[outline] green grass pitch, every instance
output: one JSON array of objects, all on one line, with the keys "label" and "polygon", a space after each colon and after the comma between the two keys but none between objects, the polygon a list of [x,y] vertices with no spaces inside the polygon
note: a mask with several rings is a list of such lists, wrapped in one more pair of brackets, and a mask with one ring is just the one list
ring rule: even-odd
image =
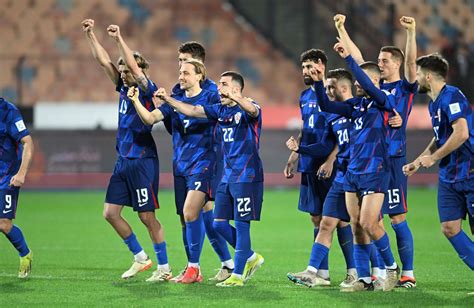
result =
[{"label": "green grass pitch", "polygon": [[[234,289],[219,289],[206,280],[214,274],[220,264],[207,239],[201,259],[201,264],[205,282],[193,285],[159,284],[149,284],[144,281],[151,273],[151,269],[128,281],[121,280],[120,275],[131,265],[132,257],[123,243],[102,217],[103,192],[25,192],[21,194],[16,223],[21,227],[34,254],[33,272],[29,280],[20,280],[16,277],[18,266],[18,255],[4,236],[0,237],[0,306],[11,305],[151,306],[249,306],[378,306],[382,305],[399,306],[463,306],[474,307],[474,297],[467,294],[474,291],[473,274],[459,259],[453,249],[440,231],[436,206],[436,191],[427,189],[411,189],[409,196],[410,210],[408,220],[415,238],[415,271],[419,286],[412,290],[398,290],[386,293],[378,292],[351,294],[339,292],[338,285],[345,275],[345,265],[336,238],[330,254],[330,268],[332,287],[310,289],[294,285],[287,280],[286,273],[290,271],[300,271],[306,267],[311,247],[313,230],[308,216],[296,211],[298,193],[294,190],[266,190],[261,222],[251,225],[252,247],[265,257],[265,264],[244,288]],[[179,221],[175,213],[173,194],[169,191],[164,191],[160,193],[161,209],[157,213],[165,229],[170,264],[176,275],[185,265],[185,256],[182,244]],[[146,252],[156,260],[149,237],[135,214],[127,207],[123,213],[132,226]],[[393,248],[396,242],[393,232],[386,221]]]}]

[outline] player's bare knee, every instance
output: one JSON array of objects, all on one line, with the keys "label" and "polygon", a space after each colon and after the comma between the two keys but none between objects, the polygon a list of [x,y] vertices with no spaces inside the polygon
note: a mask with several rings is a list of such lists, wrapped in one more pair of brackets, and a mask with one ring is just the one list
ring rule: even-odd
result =
[{"label": "player's bare knee", "polygon": [[390,216],[391,224],[394,225],[404,222],[406,219],[406,214],[402,213],[404,214],[393,215],[395,216]]},{"label": "player's bare knee", "polygon": [[213,208],[213,202],[211,201],[207,201],[209,202],[206,202],[203,208],[203,212],[207,212],[212,210]]},{"label": "player's bare knee", "polygon": [[197,218],[198,220],[199,212],[197,212],[197,213],[191,209],[189,209],[185,208],[183,212],[184,220],[186,222],[191,222],[196,220]]},{"label": "player's bare knee", "polygon": [[311,215],[310,216],[311,220],[314,226],[318,228],[319,226],[320,228],[321,216],[319,215],[315,216]]},{"label": "player's bare knee", "polygon": [[341,221],[338,222],[337,227],[338,228],[344,228],[348,226],[349,224],[350,223],[341,220]]},{"label": "player's bare knee", "polygon": [[362,219],[360,223],[363,230],[369,234],[370,235],[376,234],[375,233],[377,228],[379,228],[378,221],[374,223],[374,222],[368,219]]},{"label": "player's bare knee", "polygon": [[157,219],[154,212],[140,212],[138,215],[141,221],[145,226],[150,227],[151,227],[157,224],[161,227],[161,226]]},{"label": "player's bare knee", "polygon": [[0,231],[5,234],[11,233],[10,232],[13,226],[12,221],[8,219],[0,219]]},{"label": "player's bare knee", "polygon": [[451,223],[447,222],[449,223],[442,223],[441,226],[441,230],[444,235],[448,238],[450,238],[458,234],[461,230],[460,226],[459,224]]},{"label": "player's bare knee", "polygon": [[109,222],[115,221],[116,220],[120,218],[120,214],[116,213],[115,212],[110,210],[106,208],[105,208],[103,212],[103,217]]},{"label": "player's bare knee", "polygon": [[333,223],[335,222],[330,219],[327,219],[323,218],[320,223],[320,232],[324,232],[331,233],[333,232],[337,225],[337,223]]}]

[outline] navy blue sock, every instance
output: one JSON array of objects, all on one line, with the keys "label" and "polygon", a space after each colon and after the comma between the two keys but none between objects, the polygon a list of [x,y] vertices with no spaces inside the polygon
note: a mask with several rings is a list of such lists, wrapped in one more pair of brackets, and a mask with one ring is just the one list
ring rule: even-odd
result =
[{"label": "navy blue sock", "polygon": [[134,233],[132,232],[125,240],[124,238],[124,243],[128,246],[129,250],[135,255],[139,253],[139,252],[143,250],[136,237]]},{"label": "navy blue sock", "polygon": [[397,243],[398,251],[402,265],[403,265],[403,270],[413,270],[414,256],[414,243],[412,234],[410,230],[406,221],[404,221],[398,224],[391,224],[396,234]]},{"label": "navy blue sock", "polygon": [[187,258],[189,261],[189,255],[190,257],[189,251],[189,247],[187,239],[187,235],[186,226],[182,226],[182,237],[183,243]]},{"label": "navy blue sock", "polygon": [[214,250],[218,255],[221,262],[227,261],[231,259],[231,257],[225,238],[218,234],[218,232],[214,229],[213,224],[214,216],[212,210],[207,212],[203,212],[203,216],[205,229],[207,236]]},{"label": "navy blue sock", "polygon": [[375,246],[376,245],[373,245],[374,247],[375,253],[377,257],[378,261],[378,268],[381,269],[386,269],[385,263],[384,260],[381,255],[378,251],[376,247]]},{"label": "navy blue sock", "polygon": [[198,219],[194,221],[190,222],[186,222],[186,227],[187,237],[189,249],[189,256],[188,261],[191,263],[199,263],[202,246],[202,233],[204,232],[203,228],[202,215],[199,215]]},{"label": "navy blue sock", "polygon": [[[317,269],[327,270],[329,269],[328,256],[328,254],[326,254],[325,258],[321,260],[320,267]],[[315,240],[319,232],[319,228],[314,228],[314,238]]]},{"label": "navy blue sock", "polygon": [[23,257],[27,255],[30,251],[27,245],[26,241],[20,228],[15,225],[14,224],[11,230],[6,236],[8,239],[17,250],[19,253],[20,257]]},{"label": "navy blue sock", "polygon": [[309,266],[311,266],[319,270],[322,262],[322,260],[327,259],[327,256],[329,252],[329,248],[319,243],[315,242],[312,247],[312,249],[309,262]]},{"label": "navy blue sock", "polygon": [[375,246],[376,245],[371,245],[370,258],[371,267],[374,268],[376,267],[377,269],[379,266],[379,260],[377,250]]},{"label": "navy blue sock", "polygon": [[157,259],[159,265],[164,265],[168,263],[168,260],[166,246],[166,242],[164,241],[161,243],[155,243],[153,244],[155,253],[156,253]]},{"label": "navy blue sock", "polygon": [[235,221],[235,225],[237,233],[237,240],[235,252],[235,267],[233,273],[237,274],[242,275],[248,258],[252,255],[250,235],[250,221]]},{"label": "navy blue sock", "polygon": [[213,224],[215,230],[234,248],[236,247],[236,229],[228,222],[230,221],[214,221]]},{"label": "navy blue sock", "polygon": [[353,250],[353,235],[350,224],[346,226],[337,229],[338,241],[344,256],[346,262],[346,266],[348,268],[346,269],[355,268],[355,264]]},{"label": "navy blue sock", "polygon": [[371,277],[370,271],[370,267],[369,263],[371,248],[372,244],[354,244],[354,258],[356,266],[357,273],[359,278],[364,278]]},{"label": "navy blue sock", "polygon": [[464,232],[462,229],[458,234],[448,239],[456,251],[463,262],[472,270],[474,270],[474,244]]},{"label": "navy blue sock", "polygon": [[379,239],[378,240],[374,240],[373,243],[377,248],[378,252],[381,256],[383,260],[386,267],[391,267],[394,263],[395,261],[391,250],[390,245],[389,239],[387,233],[385,232],[383,236]]}]

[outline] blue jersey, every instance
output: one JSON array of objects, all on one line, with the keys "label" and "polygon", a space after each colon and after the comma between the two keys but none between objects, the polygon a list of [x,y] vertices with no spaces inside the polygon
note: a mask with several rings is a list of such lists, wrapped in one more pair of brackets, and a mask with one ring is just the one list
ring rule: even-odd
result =
[{"label": "blue jersey", "polygon": [[418,88],[418,84],[416,82],[411,84],[405,79],[394,82],[381,84],[381,89],[388,91],[395,97],[395,108],[403,120],[402,126],[398,128],[393,128],[389,126],[390,138],[389,153],[390,157],[402,157],[406,156],[406,129],[409,115],[412,109],[413,100]]},{"label": "blue jersey", "polygon": [[[201,84],[201,88],[212,92],[218,92],[218,89],[216,84],[213,80],[209,79],[207,79]],[[172,95],[182,96],[184,94],[184,90],[180,89],[180,85],[178,82],[172,89]],[[169,134],[172,134],[172,127],[171,118],[169,118],[165,120],[164,119],[163,123],[166,129]],[[218,140],[217,138],[214,139]]]},{"label": "blue jersey", "polygon": [[329,119],[332,133],[337,142],[338,146],[337,163],[337,172],[334,181],[340,183],[344,183],[344,176],[349,162],[350,156],[350,134],[352,125],[350,120],[342,116],[338,115],[332,115]]},{"label": "blue jersey", "polygon": [[[124,86],[122,79],[119,79],[116,89],[120,94],[118,109],[119,116],[118,119],[118,127],[116,149],[119,156],[132,159],[141,158],[157,157],[157,150],[151,133],[152,125],[145,125],[141,120],[132,102],[127,96],[128,88]],[[153,93],[157,90],[156,85],[150,80],[148,80],[148,88],[146,92],[140,91],[139,99],[143,106],[149,111],[155,110],[152,100]]]},{"label": "blue jersey", "polygon": [[350,160],[348,169],[353,174],[358,174],[375,173],[388,171],[388,145],[389,141],[388,128],[388,112],[394,108],[395,100],[393,95],[374,86],[372,82],[350,55],[346,60],[350,67],[354,75],[365,91],[371,96],[370,100],[364,97],[360,98],[353,98],[341,103],[331,103],[325,93],[323,82],[316,82],[315,87],[321,109],[342,115],[352,120],[352,125],[350,135]]},{"label": "blue jersey", "polygon": [[349,100],[352,105],[353,110],[351,115],[348,117],[352,119],[352,126],[349,137],[350,141],[350,160],[348,168],[353,174],[358,174],[375,173],[383,171],[388,171],[387,164],[388,160],[388,113],[381,109],[370,99],[362,98],[357,98]]},{"label": "blue jersey", "polygon": [[472,109],[463,93],[456,87],[445,85],[434,102],[430,100],[429,109],[437,147],[439,148],[444,145],[453,132],[452,123],[461,118],[466,119],[469,132],[469,139],[464,142],[460,147],[442,159],[439,164],[439,177],[440,181],[451,183],[473,178],[474,170],[474,118]]},{"label": "blue jersey", "polygon": [[[215,122],[207,119],[201,119],[186,116],[173,110],[167,103],[159,107],[165,119],[171,118],[172,122],[172,135],[174,152],[173,157],[173,170],[175,176],[188,176],[212,172],[215,164],[216,156],[213,146],[213,137]],[[203,89],[199,94],[193,97],[188,97],[183,93],[180,95],[172,95],[172,97],[179,101],[196,106],[205,106],[215,104],[220,104],[220,96],[215,92],[211,92]]]},{"label": "blue jersey", "polygon": [[[300,146],[307,146],[311,144],[320,143],[327,137],[328,129],[327,114],[321,112],[313,89],[309,88],[301,93],[300,98],[300,108],[303,124],[301,132]],[[298,170],[299,172],[312,173],[316,173],[319,168],[325,161],[327,157],[318,157],[302,153],[299,155]]]},{"label": "blue jersey", "polygon": [[259,154],[259,145],[262,120],[260,107],[254,103],[259,110],[259,116],[254,118],[249,115],[237,105],[230,107],[219,104],[217,105],[204,106],[204,110],[208,118],[217,120],[221,138],[221,147],[224,157],[224,165],[222,183],[240,183],[263,182],[263,166]]},{"label": "blue jersey", "polygon": [[17,173],[21,165],[22,147],[20,141],[22,138],[29,135],[29,133],[25,125],[22,117],[17,107],[1,98],[0,99],[0,190],[8,189],[11,177]]}]

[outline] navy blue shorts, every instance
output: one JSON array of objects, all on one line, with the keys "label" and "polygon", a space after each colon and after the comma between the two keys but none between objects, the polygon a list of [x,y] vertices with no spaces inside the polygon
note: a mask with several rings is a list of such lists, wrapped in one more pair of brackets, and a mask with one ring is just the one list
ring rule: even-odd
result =
[{"label": "navy blue shorts", "polygon": [[378,193],[386,193],[388,188],[389,180],[388,173],[384,172],[373,173],[363,174],[354,174],[347,170],[345,177],[344,186],[344,190],[347,192],[353,192],[357,193],[361,197],[369,194]]},{"label": "navy blue shorts", "polygon": [[216,196],[214,212],[214,216],[216,219],[237,220],[241,221],[260,220],[263,200],[263,182],[259,182],[255,183],[221,183],[218,188]]},{"label": "navy blue shorts", "polygon": [[384,201],[382,209],[382,214],[395,215],[405,213],[407,212],[407,176],[405,176],[402,170],[403,167],[406,163],[406,157],[394,157],[390,159],[389,173],[390,179],[388,189]]},{"label": "navy blue shorts", "polygon": [[441,222],[451,221],[461,219],[465,219],[467,213],[472,218],[474,215],[474,179],[470,179],[454,183],[446,183],[439,180],[438,189],[438,209],[440,221]]},{"label": "navy blue shorts", "polygon": [[300,193],[298,207],[299,210],[310,214],[314,216],[321,215],[324,201],[329,190],[332,184],[333,179],[336,172],[333,172],[333,176],[329,179],[318,179],[317,173],[302,173],[301,178]]},{"label": "navy blue shorts", "polygon": [[11,188],[0,190],[0,218],[13,220],[15,217],[18,203],[19,193],[19,187],[11,187]]},{"label": "navy blue shorts", "polygon": [[343,188],[343,184],[334,181],[328,193],[324,202],[323,207],[322,216],[326,216],[336,218],[346,222],[350,222],[350,218],[346,207],[345,196],[345,192]]},{"label": "navy blue shorts", "polygon": [[200,191],[206,194],[205,201],[211,200],[211,198],[214,194],[211,187],[211,180],[208,174],[197,174],[189,176],[174,176],[174,187],[175,199],[176,211],[178,215],[183,215],[184,205],[187,196],[188,190],[195,190]]},{"label": "navy blue shorts", "polygon": [[134,211],[139,212],[149,212],[159,208],[158,197],[159,173],[159,163],[157,158],[152,158],[130,159],[119,157],[117,161],[107,189],[105,202],[125,206],[132,206]]}]

